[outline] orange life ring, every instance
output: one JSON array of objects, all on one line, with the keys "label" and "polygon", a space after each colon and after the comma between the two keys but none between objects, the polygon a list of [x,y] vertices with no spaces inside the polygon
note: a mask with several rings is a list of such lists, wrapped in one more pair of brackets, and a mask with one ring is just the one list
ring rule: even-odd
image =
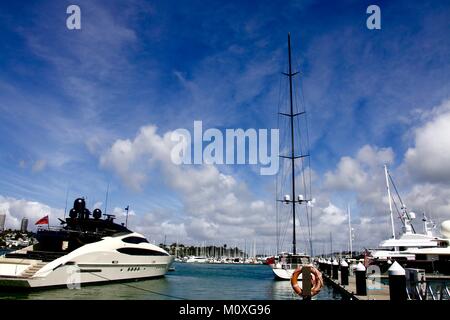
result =
[{"label": "orange life ring", "polygon": [[[310,266],[311,270],[311,282],[312,286],[311,291],[311,296],[314,296],[318,294],[323,286],[323,281],[321,273],[317,269],[312,266]],[[298,276],[301,274],[302,270],[302,266],[299,266],[294,272],[291,278],[291,285],[296,294],[300,295],[301,296],[303,295],[303,291],[299,284],[298,283]]]}]

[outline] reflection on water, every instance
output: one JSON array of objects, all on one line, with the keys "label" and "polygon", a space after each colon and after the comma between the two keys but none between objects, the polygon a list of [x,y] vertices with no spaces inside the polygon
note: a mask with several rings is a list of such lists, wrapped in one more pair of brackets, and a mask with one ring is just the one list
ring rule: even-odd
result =
[{"label": "reflection on water", "polygon": [[[174,264],[176,271],[167,273],[166,277],[158,279],[104,285],[84,286],[79,290],[55,289],[25,293],[0,293],[0,298],[7,299],[104,299],[108,300],[119,299],[195,299],[218,300],[243,299],[256,300],[284,300],[299,299],[294,295],[289,281],[275,281],[271,270],[268,266],[260,265],[197,264],[179,264]],[[314,299],[323,300],[335,300],[343,298],[331,288],[326,285]]]},{"label": "reflection on water", "polygon": [[[302,298],[296,295],[293,290],[289,281],[272,281],[272,297],[268,299],[279,300],[291,300],[296,299],[301,300]],[[341,300],[343,299],[342,295],[331,287],[324,283],[324,286],[320,292],[316,296],[312,297],[312,300]]]}]

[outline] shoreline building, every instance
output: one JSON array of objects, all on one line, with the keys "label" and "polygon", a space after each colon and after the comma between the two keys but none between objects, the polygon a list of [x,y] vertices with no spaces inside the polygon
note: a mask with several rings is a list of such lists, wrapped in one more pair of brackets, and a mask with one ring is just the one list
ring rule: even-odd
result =
[{"label": "shoreline building", "polygon": [[0,214],[0,232],[4,231],[6,219],[6,214]]},{"label": "shoreline building", "polygon": [[23,218],[21,222],[21,229],[20,229],[22,233],[26,233],[27,231],[28,224],[28,220],[27,218]]}]

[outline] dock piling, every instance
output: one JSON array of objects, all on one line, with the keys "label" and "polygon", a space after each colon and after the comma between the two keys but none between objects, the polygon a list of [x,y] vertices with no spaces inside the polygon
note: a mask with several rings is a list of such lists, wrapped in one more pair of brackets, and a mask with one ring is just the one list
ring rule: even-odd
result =
[{"label": "dock piling", "polygon": [[334,259],[332,263],[332,279],[338,279],[338,273],[339,265],[336,259]]},{"label": "dock piling", "polygon": [[406,280],[406,274],[405,269],[401,267],[399,263],[395,261],[392,265],[388,270],[389,280],[389,292],[391,301],[407,301]]},{"label": "dock piling", "polygon": [[349,267],[346,261],[343,259],[341,262],[340,267],[341,265],[341,285],[349,285]]},{"label": "dock piling", "polygon": [[367,294],[366,272],[366,269],[364,265],[360,262],[356,267],[355,269],[356,287],[356,294],[362,296],[366,296]]},{"label": "dock piling", "polygon": [[332,267],[331,260],[327,260],[326,263],[326,272],[327,276],[331,277],[332,273],[331,271]]}]

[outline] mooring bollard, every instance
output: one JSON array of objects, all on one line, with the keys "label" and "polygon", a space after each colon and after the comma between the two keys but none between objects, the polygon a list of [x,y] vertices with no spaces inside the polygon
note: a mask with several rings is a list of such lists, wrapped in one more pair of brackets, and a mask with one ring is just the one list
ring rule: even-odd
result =
[{"label": "mooring bollard", "polygon": [[334,259],[332,263],[332,279],[338,279],[338,271],[339,265],[336,259]]},{"label": "mooring bollard", "polygon": [[407,301],[406,282],[406,274],[405,269],[403,269],[399,263],[395,261],[388,270],[389,279],[389,283],[390,301]]},{"label": "mooring bollard", "polygon": [[356,295],[366,296],[367,294],[366,274],[366,269],[364,265],[360,262],[356,267],[355,269],[356,287]]},{"label": "mooring bollard", "polygon": [[343,259],[341,262],[340,267],[341,265],[341,285],[348,285],[349,283],[349,267],[346,261]]}]

